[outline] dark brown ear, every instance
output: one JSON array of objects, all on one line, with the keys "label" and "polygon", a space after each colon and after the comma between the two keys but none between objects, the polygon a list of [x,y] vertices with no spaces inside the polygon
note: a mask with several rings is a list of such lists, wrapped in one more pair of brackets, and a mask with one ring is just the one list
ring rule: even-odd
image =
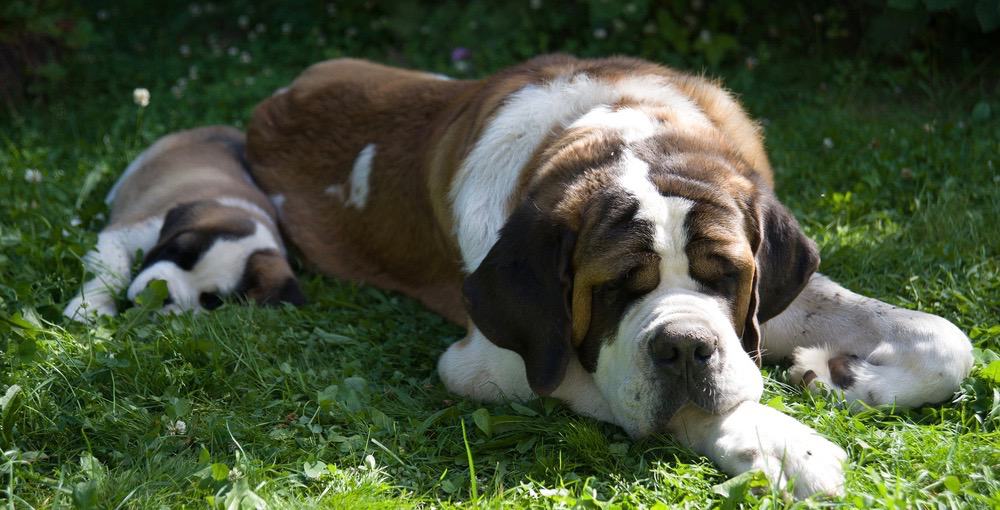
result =
[{"label": "dark brown ear", "polygon": [[498,346],[518,353],[524,362],[530,387],[538,395],[548,395],[562,382],[571,353],[571,307],[572,281],[571,256],[576,235],[556,219],[540,212],[530,199],[516,209],[501,231],[499,238],[477,269],[466,277],[463,288],[466,308],[473,322],[488,339]]},{"label": "dark brown ear", "polygon": [[285,302],[298,306],[304,305],[306,300],[290,267],[285,257],[274,249],[258,250],[251,254],[246,263],[243,278],[237,290],[248,299],[252,300],[261,305],[272,306]]},{"label": "dark brown ear", "polygon": [[763,323],[781,313],[795,298],[805,286],[813,273],[817,270],[820,260],[819,252],[814,242],[805,236],[795,218],[776,198],[771,190],[765,187],[760,194],[759,208],[761,217],[761,243],[756,255],[758,307],[756,317],[759,323]]}]

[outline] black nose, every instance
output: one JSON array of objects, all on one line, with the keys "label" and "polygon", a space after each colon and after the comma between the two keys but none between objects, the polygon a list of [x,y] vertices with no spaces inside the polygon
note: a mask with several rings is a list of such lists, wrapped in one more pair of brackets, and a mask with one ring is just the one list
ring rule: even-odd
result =
[{"label": "black nose", "polygon": [[682,333],[665,330],[661,330],[650,341],[650,353],[655,364],[661,369],[671,371],[683,370],[685,365],[689,365],[693,368],[702,367],[709,363],[717,351],[717,337],[710,332],[703,330],[686,331]]}]

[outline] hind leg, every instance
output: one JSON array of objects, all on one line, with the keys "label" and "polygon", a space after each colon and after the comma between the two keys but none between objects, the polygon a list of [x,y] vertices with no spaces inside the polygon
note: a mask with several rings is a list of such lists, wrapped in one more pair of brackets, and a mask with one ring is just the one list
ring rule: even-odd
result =
[{"label": "hind leg", "polygon": [[153,219],[142,223],[126,227],[105,230],[99,234],[97,246],[85,255],[83,260],[86,270],[95,276],[86,282],[80,292],[67,305],[63,312],[64,316],[79,321],[88,322],[101,315],[115,315],[117,311],[115,304],[116,298],[130,282],[133,259],[137,250],[147,251],[155,244],[163,219]]},{"label": "hind leg", "polygon": [[943,318],[922,312],[899,308],[852,292],[817,273],[787,309],[762,326],[764,355],[769,362],[789,358],[793,361],[790,373],[793,381],[815,389],[818,381],[837,391],[841,391],[848,402],[863,402],[870,405],[892,404],[907,407],[943,401],[953,394],[970,371],[973,362],[970,341],[955,325]]}]

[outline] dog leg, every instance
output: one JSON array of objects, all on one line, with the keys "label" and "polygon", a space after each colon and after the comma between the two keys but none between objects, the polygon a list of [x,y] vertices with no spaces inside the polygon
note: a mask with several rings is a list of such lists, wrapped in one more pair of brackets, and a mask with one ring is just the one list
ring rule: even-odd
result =
[{"label": "dog leg", "polygon": [[96,247],[85,255],[83,259],[86,270],[95,276],[86,282],[80,292],[67,305],[63,312],[66,317],[79,321],[88,322],[101,315],[115,315],[117,311],[115,304],[116,297],[129,283],[134,255],[137,250],[148,250],[155,244],[163,218],[155,218],[139,224],[103,231],[99,234]]},{"label": "dog leg", "polygon": [[[536,398],[528,383],[523,361],[515,352],[498,347],[491,342],[474,326],[466,338],[451,345],[439,359],[438,374],[450,392],[480,401],[494,402],[506,399],[523,401]],[[594,382],[592,375],[586,371],[574,355],[567,367],[567,371],[562,383],[550,396],[563,401],[577,413],[611,423],[616,423],[609,406]]]},{"label": "dog leg", "polygon": [[813,276],[803,291],[786,310],[762,326],[765,359],[772,361],[790,357],[792,361],[791,378],[815,390],[817,381],[842,393],[849,403],[861,401],[871,405],[893,404],[904,407],[912,407],[945,400],[953,394],[970,371],[973,362],[970,341],[955,325],[940,317],[917,311],[902,309],[852,292],[819,274]]},{"label": "dog leg", "polygon": [[708,457],[731,476],[755,469],[761,469],[772,484],[781,490],[787,490],[789,482],[793,483],[795,497],[800,499],[816,494],[841,495],[844,491],[843,463],[848,456],[842,449],[797,420],[767,406],[747,401],[721,416],[710,414],[691,406],[685,407],[672,418],[669,427],[672,435],[683,444]]}]

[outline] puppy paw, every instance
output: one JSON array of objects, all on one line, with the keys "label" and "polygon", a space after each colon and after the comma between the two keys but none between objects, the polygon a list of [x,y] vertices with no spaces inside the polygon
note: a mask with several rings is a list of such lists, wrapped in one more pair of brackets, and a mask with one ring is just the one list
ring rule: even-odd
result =
[{"label": "puppy paw", "polygon": [[86,323],[93,323],[97,317],[104,316],[114,316],[117,312],[116,306],[113,298],[103,293],[96,293],[92,295],[85,296],[80,294],[75,297],[68,303],[63,312],[63,316],[76,321]]},{"label": "puppy paw", "polygon": [[189,284],[186,272],[170,262],[158,262],[149,267],[136,276],[127,291],[127,298],[134,303],[136,298],[153,280],[160,280],[165,281],[169,295],[163,311],[170,314],[197,308],[198,304],[199,292]]}]

